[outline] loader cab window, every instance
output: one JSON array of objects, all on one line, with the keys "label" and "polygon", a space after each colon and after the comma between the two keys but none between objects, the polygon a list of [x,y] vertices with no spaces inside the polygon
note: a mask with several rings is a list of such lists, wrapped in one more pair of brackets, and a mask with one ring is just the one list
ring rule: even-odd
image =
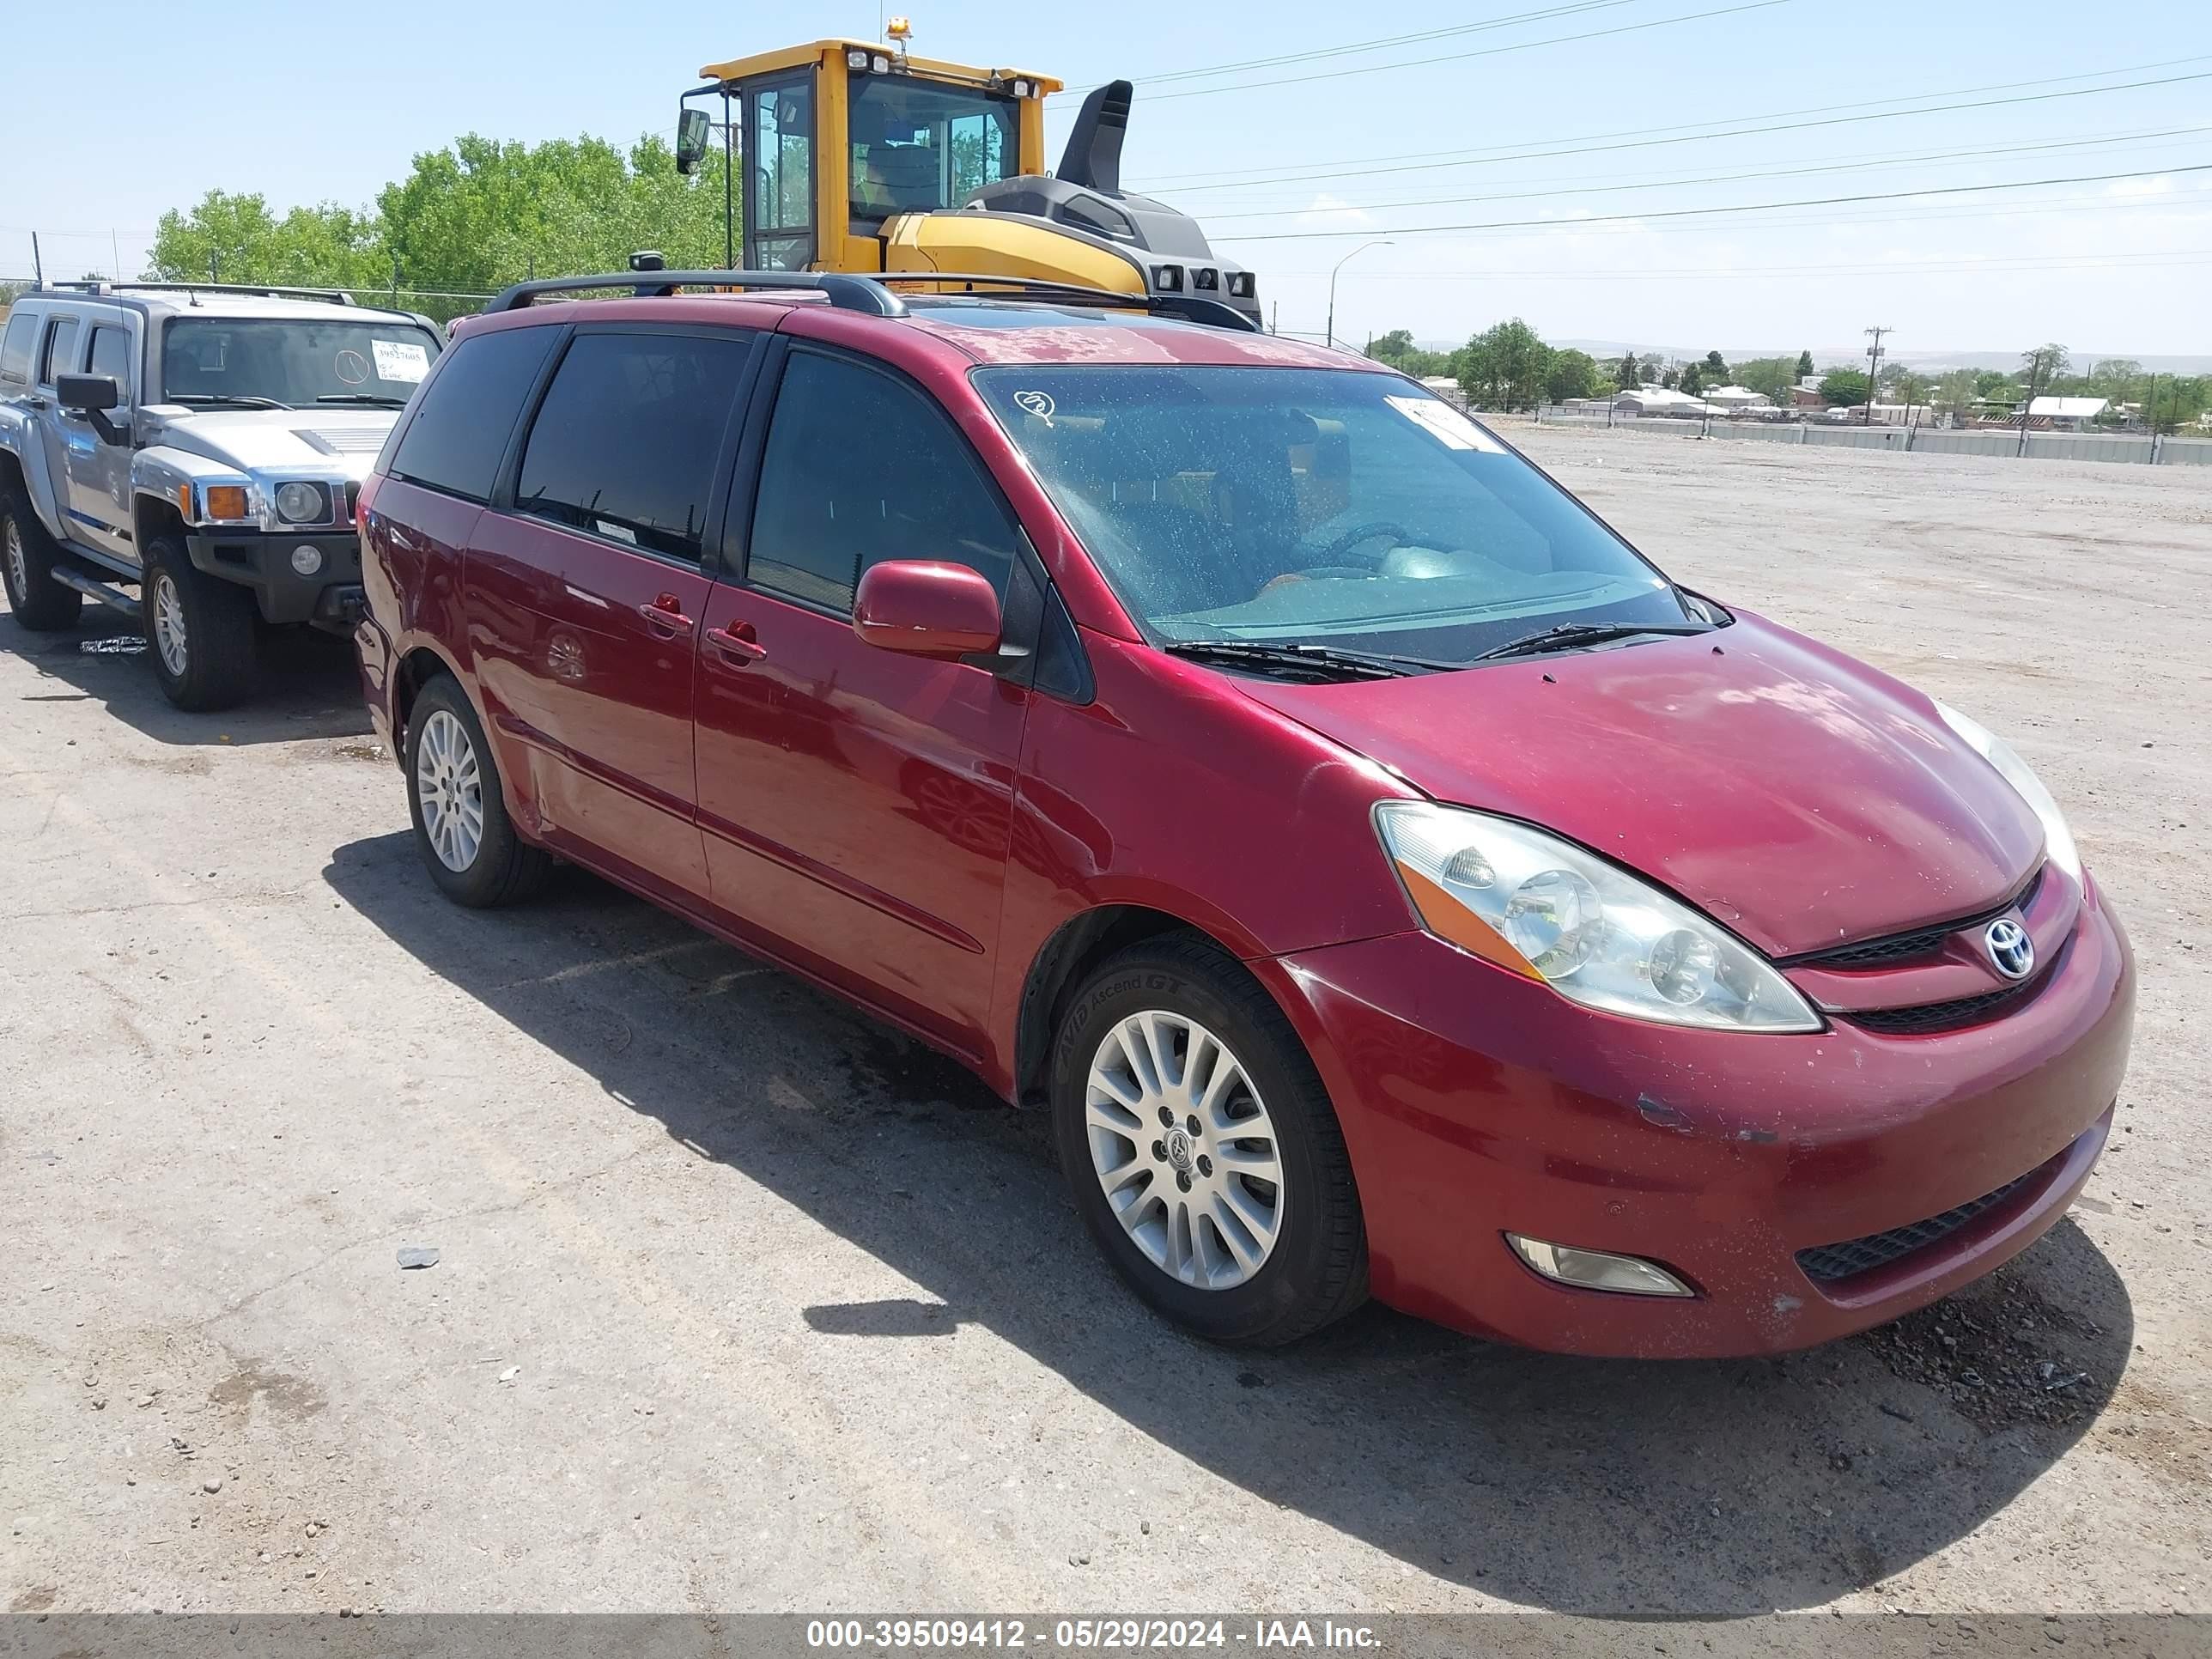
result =
[{"label": "loader cab window", "polygon": [[902,76],[855,75],[849,84],[850,216],[872,228],[895,214],[958,207],[979,188],[1017,174],[1019,162],[1018,105],[1013,99],[973,88],[934,84]]},{"label": "loader cab window", "polygon": [[744,94],[748,187],[744,192],[745,266],[755,270],[793,270],[807,269],[815,260],[813,156],[814,146],[813,87],[810,77],[750,87]]}]

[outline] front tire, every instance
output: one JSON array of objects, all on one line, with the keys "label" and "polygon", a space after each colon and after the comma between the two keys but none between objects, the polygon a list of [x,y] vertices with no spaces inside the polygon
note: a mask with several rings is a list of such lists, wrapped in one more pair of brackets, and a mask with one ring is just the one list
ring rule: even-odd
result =
[{"label": "front tire", "polygon": [[1174,934],[1124,950],[1092,974],[1072,998],[1054,1044],[1051,1103],[1062,1167],[1093,1240],[1138,1295],[1171,1321],[1208,1340],[1237,1346],[1275,1346],[1295,1341],[1351,1311],[1367,1296],[1367,1255],[1361,1208],[1340,1127],[1311,1059],[1269,994],[1232,958],[1203,939]]},{"label": "front tire", "polygon": [[550,855],[521,839],[506,811],[497,768],[474,710],[452,677],[441,674],[424,687],[410,713],[405,753],[409,805],[418,850],[434,882],[453,901],[467,908],[494,908],[520,902],[540,889],[552,868]]},{"label": "front tire", "polygon": [[191,712],[209,712],[233,707],[251,695],[258,679],[258,611],[251,592],[196,569],[179,540],[165,535],[148,542],[142,554],[141,606],[143,629],[157,682],[172,705]]},{"label": "front tire", "polygon": [[78,623],[83,595],[52,578],[57,547],[33,512],[21,488],[11,480],[0,485],[0,586],[3,586],[10,611],[21,626],[31,632],[63,632]]}]

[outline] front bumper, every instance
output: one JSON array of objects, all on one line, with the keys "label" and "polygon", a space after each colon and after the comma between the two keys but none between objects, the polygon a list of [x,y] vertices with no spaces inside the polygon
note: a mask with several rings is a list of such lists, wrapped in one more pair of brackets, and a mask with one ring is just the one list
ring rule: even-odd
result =
[{"label": "front bumper", "polygon": [[[1417,932],[1252,963],[1299,1029],[1336,1103],[1363,1198],[1375,1293],[1403,1310],[1470,1332],[1551,1351],[1638,1357],[1720,1357],[1808,1347],[1899,1316],[1988,1272],[2028,1245],[2063,1213],[2102,1149],[2129,1048],[2135,992],[2125,935],[2090,883],[2065,955],[2035,996],[1987,1024],[1933,1035],[1884,1037],[1837,1018],[1826,1031],[1801,1036],[1751,1036],[1673,1028],[1595,1012]],[[1506,1231],[1561,1244],[1643,1256],[1666,1265],[1698,1291],[1695,1299],[1649,1298],[1557,1285],[1522,1265],[1502,1240]],[[1797,1254],[1915,1225],[2018,1182],[2004,1197],[1931,1242],[1853,1276],[1815,1282]]]},{"label": "front bumper", "polygon": [[[364,609],[358,536],[349,524],[320,532],[265,533],[252,530],[193,532],[185,538],[186,553],[196,568],[210,575],[252,589],[263,619],[273,624],[310,623],[333,631],[348,633]],[[323,555],[320,568],[312,574],[301,575],[290,563],[295,550],[304,546],[313,546]]]}]

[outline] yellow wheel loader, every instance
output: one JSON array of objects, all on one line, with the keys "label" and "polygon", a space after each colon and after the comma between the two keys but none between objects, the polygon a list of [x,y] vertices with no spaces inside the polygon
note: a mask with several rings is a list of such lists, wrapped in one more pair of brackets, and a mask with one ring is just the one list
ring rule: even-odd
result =
[{"label": "yellow wheel loader", "polygon": [[[1063,288],[1258,328],[1260,314],[1253,272],[1215,256],[1197,222],[1171,208],[1120,188],[1121,153],[1133,92],[1126,80],[1093,88],[1081,107],[1056,174],[1044,170],[1042,105],[1063,83],[1019,70],[976,68],[910,55],[904,19],[892,19],[893,44],[834,39],[707,66],[680,102],[676,166],[688,174],[701,166],[719,126],[731,185],[726,264],[746,270],[947,276],[945,288],[988,291],[994,277],[1022,292]],[[721,100],[720,123],[701,101]]]}]

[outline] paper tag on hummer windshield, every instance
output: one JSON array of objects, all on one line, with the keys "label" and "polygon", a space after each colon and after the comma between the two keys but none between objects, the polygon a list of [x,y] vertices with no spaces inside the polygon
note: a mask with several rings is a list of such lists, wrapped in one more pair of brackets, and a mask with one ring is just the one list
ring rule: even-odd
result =
[{"label": "paper tag on hummer windshield", "polygon": [[427,374],[429,362],[427,349],[421,343],[377,339],[371,342],[378,377],[388,383],[419,383]]}]

